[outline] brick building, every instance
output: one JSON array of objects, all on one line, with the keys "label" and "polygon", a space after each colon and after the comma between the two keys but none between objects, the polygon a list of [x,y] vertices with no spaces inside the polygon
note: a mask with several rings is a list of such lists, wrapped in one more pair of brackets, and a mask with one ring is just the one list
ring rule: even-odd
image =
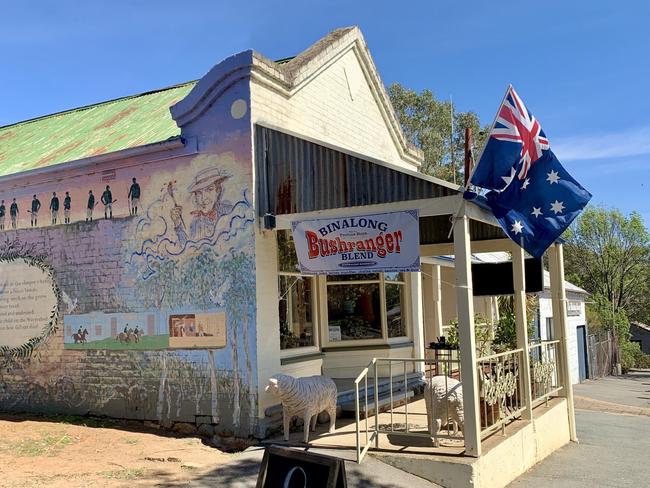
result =
[{"label": "brick building", "polygon": [[[265,408],[276,402],[264,394],[265,379],[274,372],[337,373],[340,352],[323,353],[323,323],[310,323],[309,340],[297,348],[281,346],[276,233],[264,230],[256,210],[256,140],[286,137],[337,155],[361,156],[367,166],[379,161],[384,169],[408,171],[413,179],[421,155],[405,140],[359,29],[338,29],[294,58],[274,62],[250,50],[220,61],[201,80],[37,118],[0,128],[0,199],[5,201],[4,227],[0,232],[0,248],[6,295],[21,296],[21,308],[37,307],[30,294],[47,295],[36,312],[6,312],[0,326],[3,350],[13,363],[2,369],[0,404],[3,410],[55,411],[176,422],[210,423],[242,435],[265,435]],[[9,280],[10,270],[20,274],[33,268],[33,259],[52,277],[26,290],[18,280]],[[400,342],[402,351],[412,355],[414,339],[410,324],[419,320],[417,310],[410,315],[408,333]],[[365,351],[342,375],[350,376],[371,354]],[[49,204],[56,191],[61,207],[56,224]],[[14,327],[17,313],[32,313],[18,333]],[[395,341],[385,335],[371,342],[382,348]],[[132,183],[138,184],[137,215],[132,201]],[[411,288],[411,276],[399,279],[398,285]],[[443,191],[451,193],[451,186],[437,181]],[[36,195],[40,208],[32,207]],[[44,320],[50,311],[54,321]]]},{"label": "brick building", "polygon": [[[301,376],[324,374],[335,379],[344,391],[372,360],[383,359],[376,376],[392,376],[390,361],[399,363],[405,399],[409,388],[424,379],[425,344],[443,335],[443,327],[456,321],[460,348],[456,369],[443,370],[462,378],[464,402],[463,455],[481,459],[482,440],[511,422],[524,422],[500,447],[514,460],[510,470],[498,470],[495,463],[484,463],[504,484],[532,464],[576,436],[568,356],[561,244],[549,250],[554,341],[529,346],[526,328],[523,250],[509,241],[490,212],[463,199],[460,187],[418,173],[422,154],[406,141],[360,31],[355,27],[336,30],[295,57],[275,62],[249,50],[223,60],[197,81],[54,114],[0,128],[0,410],[75,413],[157,421],[165,425],[188,421],[216,434],[265,437],[277,420],[277,400],[264,390],[270,376],[280,372]],[[356,274],[342,277],[304,273],[296,265],[296,251],[290,231],[292,223],[317,218],[349,218],[400,211],[417,220],[416,264],[410,271]],[[490,318],[495,300],[472,295],[471,253],[510,251],[516,309],[517,349],[486,357],[476,356],[475,312]],[[509,393],[510,410],[489,407],[499,415],[489,424],[480,418],[487,411],[486,388]],[[442,475],[434,463],[420,463],[430,480]],[[454,269],[441,269],[440,258],[453,256]],[[533,429],[533,408],[543,404],[549,411],[537,415]],[[498,382],[508,381],[508,388],[494,388]]]}]

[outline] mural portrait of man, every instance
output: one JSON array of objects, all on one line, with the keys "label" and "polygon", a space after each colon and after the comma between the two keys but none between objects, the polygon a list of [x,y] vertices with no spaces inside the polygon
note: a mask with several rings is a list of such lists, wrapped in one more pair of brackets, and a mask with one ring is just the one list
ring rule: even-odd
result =
[{"label": "mural portrait of man", "polygon": [[198,172],[188,190],[191,195],[195,210],[191,211],[192,219],[190,226],[190,234],[193,240],[199,240],[212,235],[217,222],[221,217],[231,212],[234,206],[228,201],[222,200],[223,194],[223,183],[231,177],[219,168],[211,167]]}]

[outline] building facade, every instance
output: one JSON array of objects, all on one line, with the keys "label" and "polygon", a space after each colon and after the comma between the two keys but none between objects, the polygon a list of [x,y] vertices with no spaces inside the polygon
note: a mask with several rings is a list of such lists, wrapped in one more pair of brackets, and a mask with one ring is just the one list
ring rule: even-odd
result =
[{"label": "building facade", "polygon": [[630,323],[630,340],[639,344],[641,351],[647,354],[650,354],[650,326],[642,323]]},{"label": "building facade", "polygon": [[[300,276],[293,265],[287,231],[265,229],[258,211],[256,146],[262,133],[295,137],[329,154],[363,159],[363,164],[415,177],[421,154],[405,141],[359,29],[337,30],[291,60],[275,63],[250,50],[221,61],[198,81],[35,119],[0,128],[0,196],[6,208],[0,233],[0,300],[7,303],[0,325],[0,342],[5,359],[1,374],[0,407],[4,410],[61,412],[174,422],[208,423],[238,435],[265,435],[265,409],[277,402],[263,391],[268,377],[274,373],[325,374],[349,379],[379,351],[411,356],[423,347],[419,293],[420,282],[416,273],[363,276],[348,284],[323,277]],[[344,328],[343,337],[330,337],[328,324],[337,319]],[[39,272],[43,273],[26,285],[20,277]],[[441,191],[451,193],[454,188],[439,181]]]},{"label": "building facade", "polygon": [[[567,338],[569,355],[568,360],[572,385],[576,384],[588,378],[589,373],[587,343],[588,332],[587,328],[586,307],[588,292],[569,282],[565,282],[567,300],[566,305],[566,312],[568,332]],[[543,341],[556,339],[553,333],[553,314],[549,273],[544,271],[544,291],[539,294],[539,310],[535,322],[536,334],[539,339]]]}]

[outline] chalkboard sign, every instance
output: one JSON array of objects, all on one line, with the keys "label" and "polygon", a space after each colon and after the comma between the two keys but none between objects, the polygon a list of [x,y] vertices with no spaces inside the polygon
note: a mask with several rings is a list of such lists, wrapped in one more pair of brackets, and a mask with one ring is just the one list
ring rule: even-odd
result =
[{"label": "chalkboard sign", "polygon": [[347,488],[344,461],[336,458],[312,453],[274,446],[270,446],[265,451],[257,482],[256,488]]}]

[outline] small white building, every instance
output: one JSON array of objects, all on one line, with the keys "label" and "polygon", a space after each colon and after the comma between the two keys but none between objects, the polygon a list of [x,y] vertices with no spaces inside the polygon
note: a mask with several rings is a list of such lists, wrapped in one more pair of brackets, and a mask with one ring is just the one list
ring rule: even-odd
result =
[{"label": "small white building", "polygon": [[[587,347],[587,324],[585,304],[589,294],[583,289],[565,280],[565,287],[567,296],[566,309],[568,334],[567,338],[569,354],[568,359],[572,384],[578,383],[588,378]],[[536,338],[543,340],[553,340],[553,317],[550,282],[550,277],[548,271],[544,271],[544,291],[539,294],[539,310],[534,322]]]}]

